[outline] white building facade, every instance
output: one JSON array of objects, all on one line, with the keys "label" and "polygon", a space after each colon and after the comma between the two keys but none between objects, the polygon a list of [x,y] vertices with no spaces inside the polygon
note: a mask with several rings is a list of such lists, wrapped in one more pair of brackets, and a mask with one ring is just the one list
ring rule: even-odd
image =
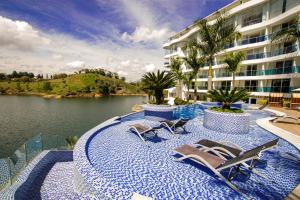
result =
[{"label": "white building facade", "polygon": [[[246,54],[244,61],[242,61],[240,69],[236,74],[236,86],[242,88],[247,88],[251,94],[252,103],[261,98],[267,97],[272,92],[284,93],[285,97],[289,97],[291,90],[300,87],[300,59],[299,40],[277,43],[271,43],[270,37],[272,33],[291,27],[291,21],[297,17],[300,13],[300,0],[237,0],[232,3],[213,13],[206,17],[209,23],[213,23],[219,15],[219,13],[225,13],[229,18],[230,22],[237,26],[237,30],[242,34],[241,38],[226,46],[224,51],[218,53],[215,57],[215,61],[213,67],[213,89],[223,89],[230,88],[232,81],[232,75],[226,70],[226,66],[223,61],[226,52],[244,51]],[[189,39],[195,39],[200,40],[198,33],[198,26],[193,24],[171,37],[163,46],[165,50],[165,65],[168,65],[172,56],[185,57],[186,53],[183,49]],[[198,76],[190,90],[183,89],[183,97],[189,95],[193,97],[194,86],[197,86],[197,99],[202,100],[207,90],[207,82],[208,66],[206,66],[199,71]],[[183,65],[183,72],[190,70]]]}]

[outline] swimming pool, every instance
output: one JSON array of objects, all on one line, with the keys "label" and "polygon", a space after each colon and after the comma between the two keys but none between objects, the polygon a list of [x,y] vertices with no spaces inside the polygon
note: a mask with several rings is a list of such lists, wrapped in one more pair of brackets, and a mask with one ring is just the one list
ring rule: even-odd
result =
[{"label": "swimming pool", "polygon": [[[165,129],[158,130],[158,137],[149,137],[145,144],[134,134],[128,131],[128,125],[135,123],[144,123],[157,127],[157,122],[145,120],[142,112],[129,115],[111,122],[110,126],[100,130],[96,128],[92,130],[83,142],[85,155],[88,161],[84,160],[85,156],[75,155],[76,166],[80,168],[78,173],[82,173],[90,188],[95,188],[94,192],[113,199],[129,199],[136,193],[156,199],[190,199],[194,198],[205,199],[244,199],[240,195],[232,190],[205,168],[190,161],[175,162],[176,155],[173,149],[184,144],[191,144],[201,139],[222,140],[229,140],[247,149],[252,148],[277,137],[257,126],[254,120],[270,116],[270,112],[258,111],[248,111],[251,115],[251,128],[250,133],[242,137],[208,130],[202,126],[203,116],[203,107],[196,105],[187,107],[180,107],[174,112],[177,117],[193,118],[186,126],[188,133],[179,135],[172,135]],[[255,169],[269,178],[270,182],[252,174],[249,180],[239,177],[232,181],[241,191],[251,198],[256,199],[283,199],[300,181],[300,153],[296,148],[284,140],[280,140],[277,148],[266,152],[262,155],[262,159],[268,161],[268,166],[260,165]]]}]

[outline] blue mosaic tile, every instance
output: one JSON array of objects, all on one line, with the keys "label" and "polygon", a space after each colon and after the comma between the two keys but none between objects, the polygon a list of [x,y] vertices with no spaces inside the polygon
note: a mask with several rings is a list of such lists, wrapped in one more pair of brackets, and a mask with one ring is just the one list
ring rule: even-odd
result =
[{"label": "blue mosaic tile", "polygon": [[[201,139],[222,140],[232,141],[246,149],[252,148],[267,141],[274,139],[276,136],[260,128],[254,122],[250,124],[250,133],[242,136],[226,134],[210,130],[203,127],[203,116],[198,116],[189,122],[186,128],[189,133],[180,135],[171,135],[167,130],[163,129],[158,131],[158,136],[162,138],[161,142],[153,142],[148,139],[145,145],[135,134],[128,131],[128,125],[135,123],[154,123],[150,121],[142,120],[124,121],[101,131],[87,145],[87,154],[93,171],[91,175],[102,179],[108,181],[110,185],[114,185],[117,189],[112,191],[119,195],[109,194],[112,199],[130,199],[133,192],[158,199],[182,199],[197,198],[204,199],[208,198],[219,199],[243,199],[240,195],[233,191],[226,185],[215,177],[209,170],[194,163],[188,161],[182,162],[176,162],[172,149],[184,144],[190,144]],[[257,168],[258,171],[271,179],[272,183],[253,175],[249,181],[234,180],[233,183],[243,192],[247,194],[250,198],[259,199],[282,199],[298,184],[300,177],[300,170],[299,151],[294,147],[284,140],[280,140],[278,147],[263,154],[262,159],[268,161],[267,168]],[[268,112],[251,112],[251,120],[258,118],[270,116]]]}]

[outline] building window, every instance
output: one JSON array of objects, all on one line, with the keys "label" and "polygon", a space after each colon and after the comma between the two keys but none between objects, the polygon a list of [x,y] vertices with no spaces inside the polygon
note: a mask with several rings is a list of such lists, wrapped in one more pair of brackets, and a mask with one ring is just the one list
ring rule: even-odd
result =
[{"label": "building window", "polygon": [[288,60],[284,61],[276,62],[276,66],[275,67],[276,71],[275,74],[287,74],[292,72],[292,65],[293,61],[291,60]]},{"label": "building window", "polygon": [[221,84],[221,89],[224,90],[228,89],[229,90],[231,86],[231,81],[222,81]]},{"label": "building window", "polygon": [[246,76],[256,76],[257,74],[257,65],[248,65],[247,68],[246,72]]},{"label": "building window", "polygon": [[271,92],[275,92],[288,93],[290,92],[290,79],[275,79],[277,80],[272,80],[272,83]]},{"label": "building window", "polygon": [[282,12],[283,14],[286,10],[286,0],[283,0],[282,8]]},{"label": "building window", "polygon": [[257,81],[249,80],[247,81],[245,81],[245,88],[250,92],[256,92],[257,90],[258,81],[256,80]]}]

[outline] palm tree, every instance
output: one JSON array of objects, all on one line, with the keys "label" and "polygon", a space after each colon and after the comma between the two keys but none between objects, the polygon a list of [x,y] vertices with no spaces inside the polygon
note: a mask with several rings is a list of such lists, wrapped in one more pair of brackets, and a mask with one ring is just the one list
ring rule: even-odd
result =
[{"label": "palm tree", "polygon": [[300,38],[300,12],[297,17],[297,18],[294,19],[292,23],[293,25],[288,28],[280,30],[281,31],[276,32],[271,35],[271,41],[273,42],[284,41],[299,40]]},{"label": "palm tree", "polygon": [[246,99],[249,97],[249,94],[245,88],[241,90],[237,90],[237,88],[232,89],[234,90],[229,91],[228,89],[224,91],[222,90],[212,90],[208,91],[207,97],[208,97],[214,100],[215,101],[220,102],[222,105],[222,109],[230,109],[230,105],[238,101]]},{"label": "palm tree", "polygon": [[191,86],[192,82],[192,81],[195,77],[195,76],[192,72],[188,72],[184,74],[183,79],[183,83],[187,88],[187,92],[188,90],[186,97],[187,95],[187,101],[188,103],[190,99],[188,98],[190,97],[189,94],[189,90]]},{"label": "palm tree", "polygon": [[176,89],[179,89],[177,90],[176,90],[178,97],[182,98],[182,92],[181,87],[183,78],[183,74],[181,66],[182,66],[182,60],[178,57],[172,57],[170,63],[171,64],[167,66],[171,71],[171,72],[177,80],[178,82]]},{"label": "palm tree", "polygon": [[226,54],[224,62],[228,65],[228,66],[227,70],[232,73],[232,88],[235,88],[235,74],[238,70],[241,62],[244,58],[245,57],[245,53],[243,52],[238,52],[236,53],[230,53]]},{"label": "palm tree", "polygon": [[163,90],[174,86],[175,82],[174,83],[175,79],[172,73],[167,72],[158,70],[157,73],[151,72],[144,74],[142,79],[144,90],[148,91],[149,93],[154,94],[156,100],[156,104],[162,104],[164,99],[163,96]]},{"label": "palm tree", "polygon": [[206,19],[200,20],[202,21],[196,22],[199,27],[199,34],[202,42],[198,42],[197,45],[200,50],[205,57],[209,65],[208,76],[208,90],[212,90],[212,66],[214,62],[214,58],[216,54],[217,53],[224,49],[224,46],[233,42],[235,39],[240,37],[240,33],[236,31],[236,26],[232,25],[228,25],[229,21],[227,17],[222,16],[218,17],[215,23],[211,25],[209,24],[208,23]]},{"label": "palm tree", "polygon": [[194,100],[196,103],[197,98],[197,94],[196,79],[200,68],[204,67],[204,59],[203,57],[199,57],[199,51],[197,47],[197,45],[195,41],[190,41],[185,48],[187,51],[187,57],[182,58],[189,69],[192,69],[192,73],[194,77],[195,81],[194,88]]}]

